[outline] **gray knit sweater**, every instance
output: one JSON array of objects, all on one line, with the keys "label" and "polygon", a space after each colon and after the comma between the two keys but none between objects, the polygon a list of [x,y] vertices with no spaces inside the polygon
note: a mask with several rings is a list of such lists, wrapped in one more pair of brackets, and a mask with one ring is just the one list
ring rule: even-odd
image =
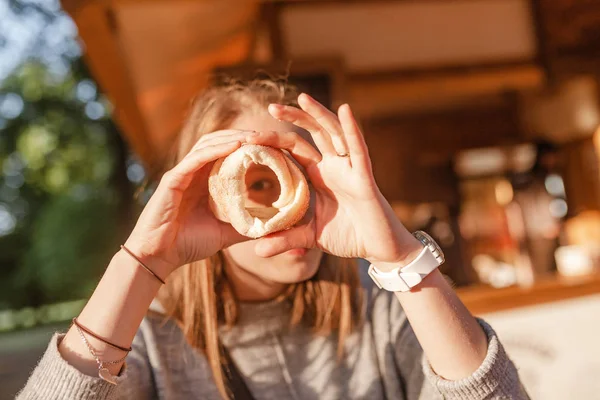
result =
[{"label": "gray knit sweater", "polygon": [[[367,301],[365,323],[345,342],[346,356],[340,363],[336,357],[336,342],[334,338],[315,335],[304,328],[288,329],[289,304],[278,302],[240,305],[240,322],[231,330],[220,332],[223,341],[256,399],[403,399],[410,400],[441,399],[527,399],[516,370],[491,327],[479,320],[488,337],[488,353],[482,365],[470,377],[457,381],[448,381],[436,375],[429,365],[417,340],[397,300],[387,292],[378,291]],[[147,316],[140,326],[116,387],[96,377],[84,375],[61,358],[56,345],[64,335],[54,334],[47,350],[22,391],[18,395],[18,399],[220,399],[206,359],[188,345],[176,324],[171,321],[161,325],[162,318]]]}]

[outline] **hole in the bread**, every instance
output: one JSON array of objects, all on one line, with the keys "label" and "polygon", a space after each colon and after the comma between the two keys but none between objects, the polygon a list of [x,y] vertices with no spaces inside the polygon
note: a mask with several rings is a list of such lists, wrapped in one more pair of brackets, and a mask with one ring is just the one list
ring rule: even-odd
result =
[{"label": "hole in the bread", "polygon": [[251,216],[256,217],[264,221],[269,219],[279,212],[277,208],[272,207],[272,204],[279,198],[281,190],[279,182],[275,173],[269,167],[262,165],[253,163],[247,170],[245,177],[245,185],[246,189],[244,206]]}]

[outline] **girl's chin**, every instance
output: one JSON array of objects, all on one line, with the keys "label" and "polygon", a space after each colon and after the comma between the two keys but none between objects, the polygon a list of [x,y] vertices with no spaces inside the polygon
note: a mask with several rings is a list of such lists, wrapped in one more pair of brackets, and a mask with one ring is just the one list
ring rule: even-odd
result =
[{"label": "girl's chin", "polygon": [[314,276],[318,269],[318,265],[316,266],[310,265],[306,263],[295,263],[291,263],[286,265],[278,266],[271,276],[264,278],[283,284],[293,284],[308,280]]}]

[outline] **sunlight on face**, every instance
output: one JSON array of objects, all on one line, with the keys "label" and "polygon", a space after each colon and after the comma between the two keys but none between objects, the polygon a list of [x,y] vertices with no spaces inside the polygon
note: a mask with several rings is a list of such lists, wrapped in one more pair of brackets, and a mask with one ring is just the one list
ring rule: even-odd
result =
[{"label": "sunlight on face", "polygon": [[[316,273],[323,253],[317,248],[285,252],[274,257],[264,258],[257,256],[255,250],[256,240],[251,240],[233,245],[225,250],[226,258],[234,267],[227,273],[235,273],[235,269],[240,268],[266,281],[282,283],[294,283],[308,279]],[[273,202],[277,200],[281,191],[279,182],[274,172],[269,168],[265,166],[254,164],[248,170],[245,177],[246,191],[245,207],[252,214],[262,219],[262,215],[270,213],[274,215],[278,211],[271,207]],[[263,113],[250,113],[241,115],[229,128],[246,130],[283,132],[298,131],[305,139],[309,139],[308,133],[300,130],[292,124],[278,121],[265,112]],[[265,219],[270,217],[265,215]]]}]

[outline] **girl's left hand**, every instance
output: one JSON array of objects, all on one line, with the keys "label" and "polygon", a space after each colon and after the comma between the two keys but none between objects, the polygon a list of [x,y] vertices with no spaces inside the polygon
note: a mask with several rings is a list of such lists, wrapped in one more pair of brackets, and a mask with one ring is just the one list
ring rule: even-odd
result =
[{"label": "girl's left hand", "polygon": [[315,203],[310,221],[287,230],[269,235],[259,240],[256,247],[257,254],[268,257],[296,248],[318,247],[333,255],[349,258],[364,258],[374,263],[400,262],[420,251],[421,245],[405,228],[399,220],[375,183],[367,147],[359,127],[348,105],[341,105],[337,116],[308,95],[302,93],[297,100],[301,108],[271,104],[268,111],[274,118],[292,123],[310,133],[319,151],[296,133],[290,132],[286,133],[264,132],[247,139],[248,143],[262,144],[287,150],[305,169],[314,189]]}]

